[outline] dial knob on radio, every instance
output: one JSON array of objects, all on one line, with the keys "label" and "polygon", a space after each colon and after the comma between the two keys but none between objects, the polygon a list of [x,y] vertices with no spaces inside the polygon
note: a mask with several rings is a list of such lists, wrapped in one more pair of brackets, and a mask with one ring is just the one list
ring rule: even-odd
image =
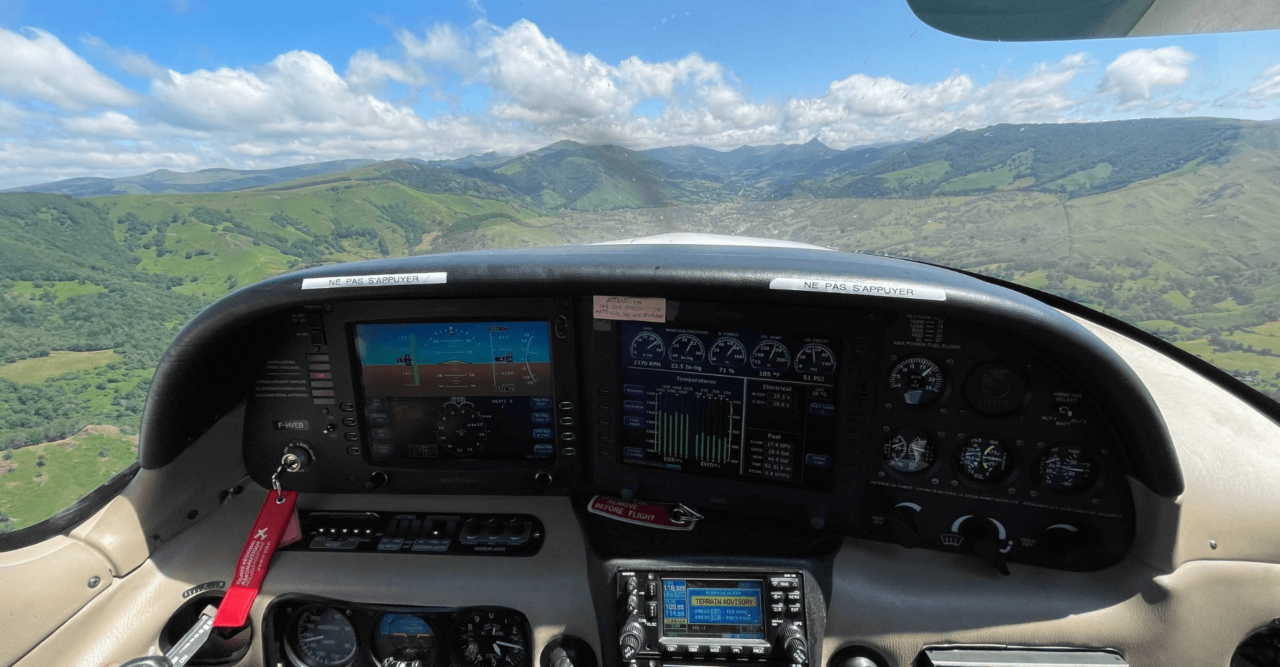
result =
[{"label": "dial knob on radio", "polygon": [[791,659],[792,664],[805,665],[808,660],[808,648],[803,629],[797,624],[792,623],[786,626],[779,635],[783,642],[784,655]]},{"label": "dial knob on radio", "polygon": [[624,625],[621,632],[619,642],[619,647],[621,655],[624,660],[629,660],[633,658],[640,649],[643,642],[644,630],[640,624],[638,614],[633,613]]}]

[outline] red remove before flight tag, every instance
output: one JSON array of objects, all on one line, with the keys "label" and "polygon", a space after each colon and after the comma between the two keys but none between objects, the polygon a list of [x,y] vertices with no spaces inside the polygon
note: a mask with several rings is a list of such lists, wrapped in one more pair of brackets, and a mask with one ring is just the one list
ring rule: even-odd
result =
[{"label": "red remove before flight tag", "polygon": [[[272,555],[278,546],[283,546],[289,524],[296,521],[295,507],[297,491],[285,491],[281,494],[270,490],[259,513],[239,558],[234,578],[214,618],[214,628],[238,628],[245,625],[250,610],[267,572]],[[299,531],[295,528],[293,538],[297,539]]]},{"label": "red remove before flight tag", "polygon": [[[665,530],[688,531],[692,530],[698,517],[682,505],[651,502],[636,502],[596,495],[589,503],[588,512],[625,522]],[[682,512],[686,518],[680,520]]]}]

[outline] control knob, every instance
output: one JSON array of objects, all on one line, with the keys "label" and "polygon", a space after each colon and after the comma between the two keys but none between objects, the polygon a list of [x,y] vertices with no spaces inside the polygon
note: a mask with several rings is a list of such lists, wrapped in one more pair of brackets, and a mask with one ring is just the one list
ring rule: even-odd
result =
[{"label": "control knob", "polygon": [[783,641],[784,654],[791,660],[792,664],[807,665],[808,657],[808,648],[803,629],[797,624],[793,623],[785,626],[779,636]]},{"label": "control knob", "polygon": [[644,630],[640,623],[638,614],[633,613],[624,624],[620,635],[619,644],[621,656],[625,660],[631,660],[639,651],[643,642]]},{"label": "control knob", "polygon": [[1085,567],[1105,552],[1105,545],[1100,535],[1090,527],[1064,523],[1048,526],[1038,537],[1037,543],[1041,551],[1057,565],[1070,568]]}]

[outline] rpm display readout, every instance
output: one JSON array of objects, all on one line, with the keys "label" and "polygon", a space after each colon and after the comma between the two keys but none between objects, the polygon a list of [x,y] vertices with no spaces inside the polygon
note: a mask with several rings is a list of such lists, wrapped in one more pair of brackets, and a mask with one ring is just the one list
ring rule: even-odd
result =
[{"label": "rpm display readout", "polygon": [[554,429],[552,421],[552,369],[547,322],[541,321],[452,322],[363,324],[355,325],[355,339],[360,366],[370,458],[377,460],[501,460],[549,459],[554,456]]},{"label": "rpm display readout", "polygon": [[623,462],[717,477],[756,479],[822,488],[829,484],[836,427],[836,380],[839,370],[837,341],[826,338],[774,335],[742,330],[720,331],[628,322],[621,324]]}]

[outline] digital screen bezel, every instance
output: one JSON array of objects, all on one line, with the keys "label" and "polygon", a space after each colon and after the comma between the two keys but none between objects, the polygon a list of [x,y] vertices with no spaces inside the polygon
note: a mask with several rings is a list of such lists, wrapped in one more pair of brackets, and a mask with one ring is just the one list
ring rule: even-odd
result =
[{"label": "digital screen bezel", "polygon": [[562,393],[563,355],[557,353],[558,341],[551,318],[513,313],[504,317],[481,316],[409,317],[365,319],[351,319],[344,323],[353,389],[356,401],[355,412],[359,417],[360,447],[362,460],[370,464],[387,468],[441,470],[490,470],[518,468],[556,468],[562,459],[559,452],[561,428],[554,416],[551,424],[553,449],[550,457],[543,458],[461,459],[374,458],[372,454],[372,423],[369,417],[368,400],[359,348],[358,327],[370,325],[443,325],[465,323],[471,324],[525,322],[539,323],[546,326],[551,380],[550,396],[553,416]]},{"label": "digital screen bezel", "polygon": [[[721,641],[734,643],[767,642],[769,628],[767,616],[766,588],[764,579],[751,577],[746,578],[688,577],[673,576],[660,578],[659,585],[662,592],[661,601],[661,611],[658,625],[661,638],[679,641]],[[717,588],[723,589],[740,588],[742,583],[755,584],[759,594],[756,607],[759,615],[759,623],[750,626],[759,630],[749,633],[737,633],[741,635],[750,634],[759,636],[725,636],[726,633],[699,633],[669,634],[667,619],[667,582],[683,582],[687,589],[690,581],[702,584],[726,584]],[[687,602],[688,596],[686,592],[686,623],[691,624],[691,611]]]},{"label": "digital screen bezel", "polygon": [[[766,485],[821,493],[830,491],[838,458],[839,412],[847,388],[848,364],[852,363],[845,337],[820,326],[811,331],[801,331],[789,326],[770,326],[757,322],[744,322],[733,326],[693,319],[685,322],[670,321],[659,323],[628,321],[619,322],[613,341],[615,357],[614,375],[619,407],[616,455],[618,468],[628,471],[649,471],[656,474],[756,485]],[[671,338],[690,332],[704,332],[707,339],[718,339],[729,335],[752,334],[760,336],[760,342],[767,340],[787,341],[805,346],[815,343],[824,346],[836,357],[836,367],[822,382],[808,381],[794,377],[779,378],[774,381],[799,387],[819,386],[828,387],[832,395],[826,400],[832,408],[829,438],[820,433],[805,436],[801,441],[804,448],[794,461],[800,478],[787,479],[751,474],[741,471],[728,473],[689,466],[678,468],[649,461],[637,461],[626,456],[627,441],[626,410],[627,370],[664,372],[674,376],[686,371],[628,366],[628,337],[625,333],[629,327],[643,330],[664,329],[663,335]],[[738,454],[740,467],[745,467],[746,430],[760,430],[744,423],[737,436],[741,443]],[[806,473],[806,457],[811,454],[825,458],[827,465]],[[745,379],[749,382],[766,382],[770,380],[747,375],[717,377]],[[800,376],[800,372],[787,371],[789,376]]]}]

